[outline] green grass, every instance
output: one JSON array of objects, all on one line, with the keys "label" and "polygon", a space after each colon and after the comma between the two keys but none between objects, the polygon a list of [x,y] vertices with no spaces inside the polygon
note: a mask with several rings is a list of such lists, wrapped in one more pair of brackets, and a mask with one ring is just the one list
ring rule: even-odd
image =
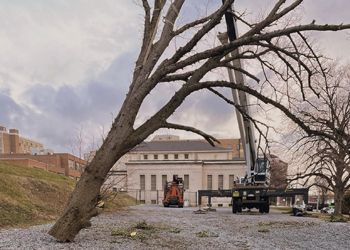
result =
[{"label": "green grass", "polygon": [[[70,194],[74,188],[76,183],[73,179],[57,174],[34,168],[22,167],[4,163],[0,163],[0,228],[28,226],[52,221],[58,218],[65,206]],[[125,193],[112,193],[105,202],[105,207],[102,212],[115,212],[131,205],[135,205],[135,199],[129,196]]]},{"label": "green grass", "polygon": [[75,181],[67,177],[52,173],[39,169],[9,165],[11,164],[0,163],[0,228],[19,226],[26,226],[51,221],[57,218],[67,201],[69,196],[75,185]]}]

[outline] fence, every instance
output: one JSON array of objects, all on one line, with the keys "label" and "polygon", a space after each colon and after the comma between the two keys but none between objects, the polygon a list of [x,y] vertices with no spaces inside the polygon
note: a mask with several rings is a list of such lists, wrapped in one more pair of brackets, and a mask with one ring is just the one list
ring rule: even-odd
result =
[{"label": "fence", "polygon": [[[135,203],[140,204],[140,203],[151,204],[162,204],[162,200],[164,199],[164,190],[154,190],[156,191],[150,190],[130,189],[127,190],[128,194],[136,200]],[[188,201],[190,206],[197,206],[198,204],[198,193],[196,192],[185,191],[184,194],[184,198],[185,202],[186,200]]]},{"label": "fence", "polygon": [[[132,197],[135,198],[135,203],[138,204],[153,204],[162,205],[162,201],[164,198],[164,191],[162,190],[158,190],[154,191],[150,190],[130,189],[126,192]],[[198,206],[198,192],[185,191],[184,194],[184,200],[189,202],[189,206]],[[229,206],[231,202],[231,198],[223,197],[213,197],[211,200],[213,206],[216,207],[225,207]],[[202,197],[202,203],[200,203],[204,206],[208,204],[208,197]]]}]

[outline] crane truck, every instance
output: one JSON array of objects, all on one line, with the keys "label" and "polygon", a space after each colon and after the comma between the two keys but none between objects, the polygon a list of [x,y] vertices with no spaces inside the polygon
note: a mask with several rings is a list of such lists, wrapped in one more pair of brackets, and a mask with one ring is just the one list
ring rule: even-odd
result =
[{"label": "crane truck", "polygon": [[[261,157],[258,156],[254,131],[254,125],[248,117],[251,117],[248,97],[245,92],[232,89],[233,102],[240,108],[236,109],[236,113],[241,139],[243,143],[243,147],[246,163],[246,174],[243,183],[235,183],[232,192],[232,213],[242,212],[242,209],[247,208],[249,209],[256,208],[262,213],[269,213],[269,198],[268,194],[269,178],[269,162],[265,154]],[[238,37],[236,24],[231,7],[225,14],[225,19],[227,27],[227,33],[219,34],[219,38],[222,43],[233,42]],[[229,81],[237,83],[235,84],[245,85],[245,80],[242,71],[228,68]],[[240,59],[236,59],[231,62],[232,68],[241,69],[242,67]],[[226,57],[236,57],[239,53],[238,48]]]}]

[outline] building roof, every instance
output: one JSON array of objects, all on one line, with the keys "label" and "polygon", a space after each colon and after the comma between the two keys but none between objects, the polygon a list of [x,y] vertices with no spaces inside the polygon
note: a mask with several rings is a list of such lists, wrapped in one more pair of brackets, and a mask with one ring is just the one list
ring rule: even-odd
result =
[{"label": "building roof", "polygon": [[213,147],[208,142],[200,140],[178,140],[174,141],[156,141],[144,142],[135,147],[132,151],[136,152],[163,151],[170,151],[174,152],[179,151],[188,151],[186,152],[195,151],[228,151],[226,150],[231,151],[231,149],[229,149],[217,146]]},{"label": "building roof", "polygon": [[245,161],[239,160],[132,160],[124,164],[129,165],[179,165],[181,166],[185,164],[198,165],[219,165],[217,164],[224,165],[233,165],[231,166],[241,165],[245,166]]}]

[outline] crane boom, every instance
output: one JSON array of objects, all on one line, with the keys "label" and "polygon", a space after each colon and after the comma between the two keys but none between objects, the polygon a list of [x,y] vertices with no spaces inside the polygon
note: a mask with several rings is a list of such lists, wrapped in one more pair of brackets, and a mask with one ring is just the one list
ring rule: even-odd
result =
[{"label": "crane boom", "polygon": [[[251,117],[248,95],[243,91],[239,91],[236,89],[232,89],[233,101],[238,105],[240,110],[236,109],[236,114],[240,133],[243,145],[247,168],[246,177],[247,182],[251,184],[260,183],[265,183],[267,179],[266,177],[268,161],[267,161],[266,157],[262,158],[258,158],[256,147],[256,143],[253,122],[246,117]],[[233,13],[231,7],[225,14],[225,19],[227,27],[227,33],[219,34],[220,43],[226,44],[228,42],[232,42],[237,39],[238,35],[237,28]],[[240,59],[236,59],[231,62],[232,68],[237,70],[228,69],[229,80],[239,85],[245,85],[245,79],[241,70],[236,69],[243,69]],[[239,53],[239,49],[238,48],[231,53],[232,54],[225,57],[229,57],[236,58]]]}]

